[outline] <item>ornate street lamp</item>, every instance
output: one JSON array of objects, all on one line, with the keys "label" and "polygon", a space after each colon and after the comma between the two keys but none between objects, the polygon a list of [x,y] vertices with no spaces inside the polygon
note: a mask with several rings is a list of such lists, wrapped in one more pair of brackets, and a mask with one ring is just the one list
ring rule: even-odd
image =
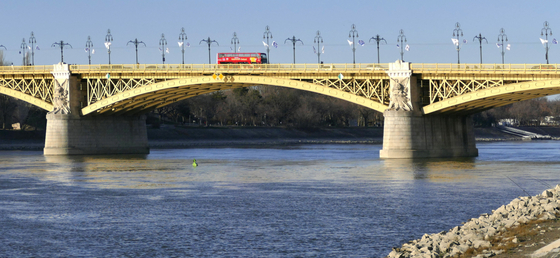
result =
[{"label": "ornate street lamp", "polygon": [[461,28],[460,29],[460,25],[458,22],[455,24],[455,28],[453,31],[453,37],[456,37],[454,43],[455,44],[458,55],[458,64],[460,64],[460,37],[464,36],[463,35],[463,32]]},{"label": "ornate street lamp", "polygon": [[320,44],[324,43],[323,42],[323,39],[321,35],[320,36],[320,31],[317,31],[316,35],[314,39],[314,43],[317,43],[317,50],[316,50],[318,57],[318,62],[320,65],[321,61],[320,59],[321,51]]},{"label": "ornate street lamp", "polygon": [[209,58],[209,64],[211,64],[211,45],[212,43],[216,43],[219,47],[219,43],[217,41],[209,39],[211,38],[209,36],[208,39],[204,39],[199,42],[199,46],[202,42],[206,42],[208,46]]},{"label": "ornate street lamp", "polygon": [[237,44],[239,44],[239,39],[237,37],[236,32],[233,33],[233,38],[231,40],[231,44],[235,45],[234,46],[234,53],[238,52],[237,51]]},{"label": "ornate street lamp", "polygon": [[24,37],[20,46],[21,51],[20,51],[22,55],[22,65],[24,66],[28,65],[26,63],[25,53],[26,55],[27,49],[27,45]]},{"label": "ornate street lamp", "polygon": [[377,45],[377,51],[378,63],[380,63],[380,56],[379,51],[380,47],[379,46],[381,41],[384,41],[386,45],[387,43],[385,39],[380,37],[381,36],[377,34],[376,37],[372,37],[370,40],[371,43],[371,40],[375,40]]},{"label": "ornate street lamp", "polygon": [[86,46],[85,44],[86,49],[85,49],[88,54],[89,65],[91,65],[91,53],[93,46],[93,44],[90,38],[90,36],[88,36],[88,40],[86,42]]},{"label": "ornate street lamp", "polygon": [[287,41],[291,41],[293,44],[293,62],[295,65],[295,50],[296,42],[298,42],[298,41],[302,43],[303,46],[303,41],[299,40],[301,39],[296,39],[294,35],[292,38],[288,38],[285,40],[285,44]]},{"label": "ornate street lamp", "polygon": [[483,38],[480,32],[479,35],[474,37],[473,40],[474,42],[474,40],[478,40],[480,45],[480,64],[482,64],[482,41],[485,40],[487,44],[488,42],[487,40],[484,36]]},{"label": "ornate street lamp", "polygon": [[549,59],[548,54],[549,48],[548,39],[548,35],[552,35],[552,31],[549,27],[549,24],[546,20],[543,25],[544,26],[541,30],[541,36],[545,35],[545,39],[544,44],[546,53],[545,57],[547,62],[548,65],[549,63]]},{"label": "ornate street lamp", "polygon": [[139,64],[138,59],[138,45],[143,43],[146,48],[146,44],[144,42],[136,40],[138,39],[136,37],[134,41],[130,40],[127,44],[127,45],[131,43],[135,45],[136,53],[136,64]]},{"label": "ornate street lamp", "polygon": [[32,59],[32,63],[30,64],[34,65],[34,53],[35,47],[34,45],[36,44],[36,40],[34,36],[34,34],[35,33],[31,32],[31,35],[28,42],[30,43],[28,44],[31,44]]},{"label": "ornate street lamp", "polygon": [[505,35],[505,31],[502,27],[500,30],[500,34],[498,36],[498,40],[496,41],[500,42],[501,40],[501,45],[500,45],[502,49],[501,48],[502,60],[502,64],[504,64],[505,50],[504,39],[507,44],[508,40],[506,33]]},{"label": "ornate street lamp", "polygon": [[162,63],[165,64],[165,55],[167,43],[167,40],[165,38],[163,32],[160,40],[159,43],[162,54]]},{"label": "ornate street lamp", "polygon": [[359,37],[358,32],[356,29],[356,27],[353,23],[351,26],[351,29],[349,33],[349,38],[352,38],[352,42],[353,60],[354,65],[355,63],[355,50],[356,50],[355,46],[356,46],[355,42],[355,38],[358,37]]},{"label": "ornate street lamp", "polygon": [[110,49],[113,39],[112,35],[111,34],[110,29],[108,29],[107,34],[105,38],[105,47],[106,47],[108,51],[108,55],[109,61],[108,63],[110,66],[111,62],[110,56],[111,54],[111,49]]},{"label": "ornate street lamp", "polygon": [[269,49],[270,51],[269,45],[270,47],[269,39],[271,39],[273,38],[272,34],[268,25],[265,28],[265,32],[263,34],[263,39],[267,38],[266,39],[267,54],[268,62],[270,65],[270,60]]},{"label": "ornate street lamp", "polygon": [[400,49],[401,61],[404,61],[404,43],[408,42],[407,41],[405,34],[404,36],[404,31],[401,29],[397,38],[397,43],[401,42],[400,43]]},{"label": "ornate street lamp", "polygon": [[65,46],[70,46],[72,49],[72,46],[68,43],[64,43],[62,39],[60,42],[56,42],[51,45],[51,47],[56,47],[57,44],[60,47],[61,51],[61,63],[65,63],[63,61],[63,50]]},{"label": "ornate street lamp", "polygon": [[185,51],[184,47],[184,41],[188,39],[186,34],[185,31],[184,27],[183,27],[179,36],[179,41],[178,43],[181,48],[182,52],[182,64],[184,64],[184,55]]}]

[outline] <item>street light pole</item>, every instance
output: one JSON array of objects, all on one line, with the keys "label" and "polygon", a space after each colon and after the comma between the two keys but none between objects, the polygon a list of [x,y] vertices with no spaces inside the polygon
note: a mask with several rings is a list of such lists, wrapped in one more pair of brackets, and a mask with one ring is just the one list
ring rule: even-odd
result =
[{"label": "street light pole", "polygon": [[400,49],[401,61],[404,61],[404,51],[403,53],[404,47],[404,43],[408,42],[407,41],[405,34],[404,36],[404,31],[401,29],[397,38],[397,43],[401,42],[400,43]]},{"label": "street light pole", "polygon": [[108,51],[108,55],[109,61],[108,63],[110,66],[111,62],[110,56],[111,54],[111,49],[110,49],[113,39],[112,35],[111,34],[110,29],[108,29],[107,34],[105,38],[105,45]]},{"label": "street light pole", "polygon": [[505,42],[508,42],[508,39],[506,33],[505,35],[505,31],[502,27],[500,30],[500,34],[498,36],[498,40],[496,41],[500,42],[501,40],[501,46],[502,50],[501,55],[502,53],[502,64],[504,64],[505,51],[504,40],[505,38]]},{"label": "street light pole", "polygon": [[546,53],[545,57],[547,62],[547,64],[549,64],[548,51],[549,51],[548,36],[548,35],[552,35],[552,31],[549,27],[549,24],[546,20],[543,25],[544,26],[541,30],[541,35],[542,37],[544,33],[545,39],[545,49]]},{"label": "street light pole", "polygon": [[473,40],[474,42],[474,40],[478,40],[480,45],[480,64],[482,64],[482,40],[485,40],[487,44],[488,42],[486,38],[481,36],[481,33],[479,33],[479,35],[474,37]]},{"label": "street light pole", "polygon": [[293,44],[293,64],[295,64],[295,50],[296,42],[298,42],[298,41],[302,43],[303,46],[303,41],[299,40],[301,39],[296,39],[294,35],[292,38],[288,38],[285,40],[285,44],[287,41],[291,41]]},{"label": "street light pole", "polygon": [[199,42],[199,46],[202,42],[206,42],[208,46],[209,58],[209,64],[211,64],[211,43],[216,43],[219,47],[219,43],[217,41],[209,39],[211,38],[209,36],[208,39],[204,39]]},{"label": "street light pole", "polygon": [[355,38],[358,37],[359,37],[358,32],[356,29],[356,26],[353,24],[352,23],[351,29],[349,33],[349,39],[351,36],[352,40],[352,44],[353,58],[353,62],[355,65],[355,49],[356,51],[355,44]]},{"label": "street light pole", "polygon": [[34,33],[32,32],[31,31],[31,35],[29,39],[29,44],[31,44],[32,60],[32,65],[34,65],[34,53],[35,47],[34,45],[36,44],[36,40],[34,36]]},{"label": "street light pole", "polygon": [[86,50],[88,53],[89,66],[90,64],[91,66],[91,49],[93,46],[93,44],[90,38],[90,36],[88,36],[88,40],[86,42]]},{"label": "street light pole", "polygon": [[266,39],[267,43],[267,56],[268,62],[270,65],[270,60],[269,49],[270,51],[269,44],[270,46],[269,39],[273,38],[272,34],[268,25],[265,28],[265,32],[263,34],[263,39],[267,38]]},{"label": "street light pole", "polygon": [[27,45],[24,37],[21,44],[22,45],[20,45],[22,57],[22,65],[24,66],[28,65],[26,63],[25,57],[25,54],[27,49]]},{"label": "street light pole", "polygon": [[460,37],[464,36],[463,35],[463,31],[460,27],[460,25],[458,21],[455,25],[455,29],[453,31],[453,36],[456,37],[456,48],[458,55],[458,64],[460,64]]},{"label": "street light pole", "polygon": [[147,45],[144,42],[136,40],[138,39],[136,37],[134,41],[130,40],[127,44],[127,45],[131,43],[135,45],[136,53],[136,64],[139,64],[138,59],[138,45],[140,44],[144,44],[145,47]]},{"label": "street light pole", "polygon": [[375,40],[377,44],[377,49],[378,65],[380,62],[380,56],[379,52],[380,48],[380,42],[383,41],[384,41],[386,45],[387,43],[385,39],[380,37],[381,36],[377,34],[376,37],[372,37],[370,40],[371,43],[371,40]]},{"label": "street light pole", "polygon": [[233,38],[231,40],[231,44],[235,45],[234,46],[234,53],[238,52],[237,51],[237,44],[239,44],[239,38],[238,40],[237,35],[235,31],[233,34]]},{"label": "street light pole", "polygon": [[322,63],[321,62],[320,55],[321,55],[321,51],[320,44],[323,43],[323,39],[321,35],[320,36],[320,31],[317,31],[316,35],[314,39],[314,43],[317,43],[317,50],[318,60],[318,64]]},{"label": "street light pole", "polygon": [[167,40],[165,38],[163,32],[160,40],[159,43],[162,53],[162,64],[165,64],[165,55],[167,43]]},{"label": "street light pole", "polygon": [[62,39],[60,42],[57,42],[53,43],[51,47],[56,47],[57,44],[60,47],[61,51],[61,63],[65,63],[63,61],[63,50],[65,46],[70,46],[72,49],[72,46],[68,43],[64,43]]},{"label": "street light pole", "polygon": [[182,27],[181,32],[179,36],[179,40],[180,40],[179,44],[181,48],[182,52],[182,64],[184,64],[184,55],[185,51],[184,46],[184,41],[187,40],[187,35],[186,35],[184,27]]}]

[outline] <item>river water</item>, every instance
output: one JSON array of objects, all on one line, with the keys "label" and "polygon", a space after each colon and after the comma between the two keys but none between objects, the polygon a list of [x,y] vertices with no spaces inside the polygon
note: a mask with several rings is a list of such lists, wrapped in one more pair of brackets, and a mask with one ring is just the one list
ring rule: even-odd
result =
[{"label": "river water", "polygon": [[[382,145],[306,145],[276,148],[214,148],[154,150],[147,156],[46,157],[35,151],[0,151],[0,257],[64,257],[73,256],[96,257],[274,257],[382,257],[388,254],[392,247],[420,237],[425,233],[434,233],[449,229],[469,219],[491,211],[521,195],[535,195],[560,182],[560,144],[555,141],[530,142],[478,143],[480,157],[470,159],[380,160],[377,155]],[[195,157],[200,165],[195,168],[190,165]]]}]

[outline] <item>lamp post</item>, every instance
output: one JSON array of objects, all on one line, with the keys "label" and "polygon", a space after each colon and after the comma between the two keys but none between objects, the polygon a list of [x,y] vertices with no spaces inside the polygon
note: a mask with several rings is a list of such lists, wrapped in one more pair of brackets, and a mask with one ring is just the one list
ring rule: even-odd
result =
[{"label": "lamp post", "polygon": [[85,44],[86,50],[88,53],[89,66],[90,64],[91,66],[91,52],[93,45],[92,40],[91,42],[90,36],[88,36],[88,40],[86,42],[86,46]]},{"label": "lamp post", "polygon": [[356,27],[353,23],[351,26],[351,29],[349,33],[349,38],[352,38],[352,42],[353,60],[354,65],[355,63],[355,49],[356,51],[355,44],[355,38],[358,37],[359,37],[358,32],[356,29]]},{"label": "lamp post", "polygon": [[295,64],[295,50],[296,42],[298,42],[298,41],[302,43],[303,46],[303,41],[299,40],[301,39],[296,39],[294,35],[292,38],[288,38],[285,40],[285,44],[287,41],[291,41],[293,45],[293,64]]},{"label": "lamp post", "polygon": [[481,36],[481,33],[479,33],[479,35],[474,37],[473,40],[474,42],[474,40],[478,40],[480,45],[480,64],[482,64],[482,41],[485,40],[487,44],[488,42],[486,38]]},{"label": "lamp post", "polygon": [[108,29],[107,34],[105,38],[105,47],[107,48],[108,52],[108,63],[110,66],[111,62],[110,56],[111,54],[111,49],[110,49],[113,39],[112,35],[111,34],[110,29]]},{"label": "lamp post", "polygon": [[263,39],[267,38],[266,39],[267,45],[266,44],[267,50],[267,54],[268,62],[270,65],[270,60],[269,49],[270,51],[269,44],[270,46],[269,39],[273,38],[272,34],[268,25],[265,28],[265,32],[263,34]]},{"label": "lamp post", "polygon": [[234,46],[234,53],[238,52],[237,51],[237,44],[239,44],[239,38],[238,40],[237,35],[235,31],[233,34],[233,38],[231,40],[231,44],[235,45]]},{"label": "lamp post", "polygon": [[460,27],[460,25],[458,21],[455,25],[455,29],[453,31],[453,36],[456,37],[456,43],[455,41],[456,48],[458,55],[458,64],[460,64],[460,37],[464,36],[463,35],[463,31]]},{"label": "lamp post", "polygon": [[22,57],[22,65],[25,66],[27,65],[26,62],[25,54],[27,50],[27,45],[25,39],[24,37],[20,46]]},{"label": "lamp post", "polygon": [[167,43],[167,40],[165,38],[163,32],[160,40],[159,43],[162,54],[162,64],[165,64],[165,55]]},{"label": "lamp post", "polygon": [[34,45],[36,44],[36,40],[34,36],[34,34],[32,31],[28,42],[30,43],[28,44],[31,44],[32,60],[31,66],[32,65],[34,65],[34,53],[35,47]]},{"label": "lamp post", "polygon": [[548,35],[552,35],[552,31],[549,27],[549,24],[546,20],[543,25],[544,26],[541,30],[541,36],[545,35],[545,49],[546,53],[545,56],[547,63],[548,64],[549,64],[548,51],[549,51],[548,36]]},{"label": "lamp post", "polygon": [[318,64],[322,63],[321,62],[320,59],[321,51],[320,44],[323,43],[323,39],[321,35],[320,36],[320,31],[317,31],[316,35],[314,39],[314,43],[317,43],[317,50],[318,60]]},{"label": "lamp post", "polygon": [[3,47],[6,51],[7,49],[5,46],[1,45],[0,46],[1,47]]},{"label": "lamp post", "polygon": [[380,47],[378,46],[380,46],[380,42],[383,41],[384,41],[386,45],[387,43],[385,39],[380,37],[381,36],[377,34],[376,37],[372,37],[370,40],[371,43],[371,40],[375,40],[377,45],[377,51],[378,63],[380,63],[380,56],[379,51]]},{"label": "lamp post", "polygon": [[147,45],[144,42],[136,40],[138,39],[136,37],[134,41],[130,40],[127,44],[127,45],[131,43],[135,45],[136,53],[136,64],[139,64],[138,59],[138,45],[140,44],[144,44],[145,47]]},{"label": "lamp post", "polygon": [[397,38],[397,43],[401,42],[400,43],[400,49],[401,61],[404,61],[404,51],[403,53],[404,47],[404,43],[408,42],[407,41],[405,34],[404,36],[404,31],[401,29]]},{"label": "lamp post", "polygon": [[184,64],[184,55],[185,51],[184,46],[184,41],[188,39],[186,34],[185,31],[184,27],[181,28],[181,33],[179,35],[179,40],[180,42],[178,43],[181,48],[182,52],[182,64]]},{"label": "lamp post", "polygon": [[60,47],[61,51],[61,63],[65,63],[63,61],[63,50],[65,46],[70,46],[72,49],[72,46],[68,43],[64,43],[64,42],[62,39],[60,42],[56,42],[51,45],[51,47],[56,47],[57,44]]},{"label": "lamp post", "polygon": [[505,42],[508,42],[508,39],[506,33],[505,35],[505,31],[502,27],[500,30],[500,34],[498,36],[498,40],[496,41],[500,42],[501,40],[501,45],[502,51],[501,49],[502,60],[502,64],[504,64],[505,51],[504,40],[505,38]]},{"label": "lamp post", "polygon": [[208,46],[209,58],[209,64],[211,64],[211,45],[213,42],[217,44],[219,47],[219,43],[217,41],[209,39],[211,38],[209,36],[208,39],[204,39],[199,42],[199,46],[202,42],[206,42]]}]

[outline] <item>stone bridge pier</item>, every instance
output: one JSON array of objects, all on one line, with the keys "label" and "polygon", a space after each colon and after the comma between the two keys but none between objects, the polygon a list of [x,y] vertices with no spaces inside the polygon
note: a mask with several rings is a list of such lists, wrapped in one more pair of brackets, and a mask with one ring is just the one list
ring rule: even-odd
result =
[{"label": "stone bridge pier", "polygon": [[55,79],[55,85],[53,99],[54,110],[47,114],[47,124],[44,155],[73,155],[96,154],[148,154],[149,150],[145,120],[145,116],[81,116],[82,103],[85,103],[87,92],[85,87],[81,83],[79,76],[70,74],[68,64],[60,63],[54,66],[53,74]]},{"label": "stone bridge pier", "polygon": [[390,106],[384,113],[384,126],[383,147],[380,151],[380,158],[390,159],[395,158],[432,158],[455,157],[474,157],[479,155],[475,143],[474,128],[471,116],[449,115],[426,115],[422,113],[421,93],[420,88],[410,68],[410,63],[398,61],[390,65],[388,73],[391,79],[390,88]]}]

